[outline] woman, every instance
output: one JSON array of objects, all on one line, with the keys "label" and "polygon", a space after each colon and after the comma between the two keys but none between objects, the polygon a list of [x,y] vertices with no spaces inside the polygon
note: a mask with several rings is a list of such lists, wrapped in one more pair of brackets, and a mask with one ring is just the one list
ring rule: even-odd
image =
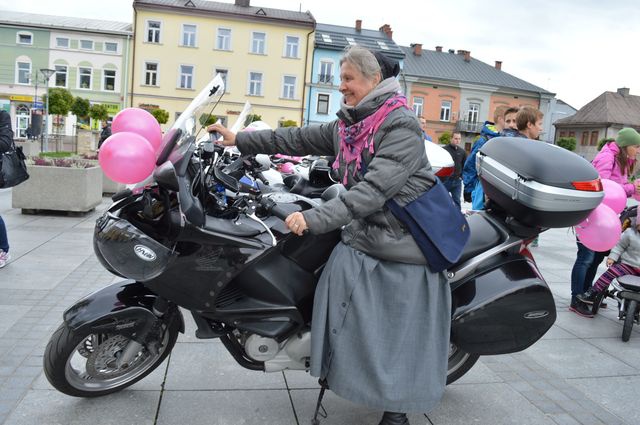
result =
[{"label": "woman", "polygon": [[[13,133],[11,123],[11,118],[8,112],[0,109],[0,156],[6,152],[10,151],[13,147]],[[9,251],[9,245],[5,223],[0,215],[0,268],[4,268],[10,258]]]},{"label": "woman", "polygon": [[219,131],[226,146],[236,145],[242,153],[269,153],[338,155],[334,165],[348,191],[317,208],[291,214],[285,221],[290,230],[298,235],[307,230],[314,234],[320,234],[342,227],[342,241],[334,250],[320,279],[315,296],[312,332],[311,374],[327,381],[329,388],[337,394],[354,402],[385,411],[380,425],[409,424],[405,412],[425,412],[433,408],[441,399],[446,380],[451,308],[450,291],[443,274],[431,272],[424,257],[410,234],[385,206],[386,201],[393,198],[402,205],[418,197],[436,182],[426,156],[420,126],[414,114],[406,106],[406,100],[398,94],[400,87],[395,78],[399,69],[398,64],[358,46],[346,48],[340,63],[342,103],[337,120],[321,125],[234,134],[220,125],[209,126],[209,131]]},{"label": "woman", "polygon": [[[640,134],[632,128],[624,128],[619,131],[617,138],[606,143],[594,159],[592,163],[598,172],[601,179],[609,179],[621,185],[625,191],[628,198],[636,193],[640,193],[640,189],[637,183],[632,183],[628,178],[633,175],[636,162],[636,156],[640,147]],[[591,250],[577,241],[577,257],[572,270],[571,279],[571,289],[572,295],[569,310],[583,317],[593,317],[590,308],[576,297],[586,292],[591,286],[599,265],[608,253],[604,252],[598,252]]]}]

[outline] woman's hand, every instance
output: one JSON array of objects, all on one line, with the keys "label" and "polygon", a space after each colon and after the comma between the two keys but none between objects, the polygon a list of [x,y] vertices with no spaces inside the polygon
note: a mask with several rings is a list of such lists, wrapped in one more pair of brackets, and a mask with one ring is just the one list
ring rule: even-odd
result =
[{"label": "woman's hand", "polygon": [[209,133],[215,132],[219,133],[223,138],[221,142],[222,146],[235,146],[236,135],[221,124],[216,123],[211,125],[206,128]]},{"label": "woman's hand", "polygon": [[290,230],[298,236],[302,236],[304,232],[308,229],[306,222],[302,213],[296,212],[291,214],[286,218],[285,223]]},{"label": "woman's hand", "polygon": [[606,263],[607,267],[609,267],[613,264],[614,264],[615,261],[611,258],[607,258]]}]

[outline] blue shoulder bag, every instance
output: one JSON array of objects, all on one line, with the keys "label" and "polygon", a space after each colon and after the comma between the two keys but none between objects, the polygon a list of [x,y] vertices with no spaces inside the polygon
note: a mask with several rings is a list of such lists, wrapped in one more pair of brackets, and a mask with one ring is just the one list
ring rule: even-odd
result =
[{"label": "blue shoulder bag", "polygon": [[393,199],[388,200],[386,204],[396,218],[404,223],[424,255],[432,272],[439,272],[445,270],[458,261],[470,236],[470,229],[465,217],[454,203],[448,192],[437,178],[435,185],[415,200],[402,207]]}]

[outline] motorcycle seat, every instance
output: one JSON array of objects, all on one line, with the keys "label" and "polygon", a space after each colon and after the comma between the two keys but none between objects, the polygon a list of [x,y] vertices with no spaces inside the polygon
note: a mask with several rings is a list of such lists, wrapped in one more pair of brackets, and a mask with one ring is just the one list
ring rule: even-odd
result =
[{"label": "motorcycle seat", "polygon": [[466,245],[460,258],[456,264],[460,264],[486,251],[502,242],[502,235],[490,221],[485,217],[483,213],[477,213],[466,217],[470,228],[470,237],[468,242]]},{"label": "motorcycle seat", "polygon": [[259,225],[247,220],[246,222],[241,219],[235,220],[216,218],[217,217],[206,216],[205,229],[208,230],[238,237],[252,237],[258,235],[264,231]]},{"label": "motorcycle seat", "polygon": [[635,291],[640,291],[640,276],[628,275],[624,275],[617,278],[618,283],[625,289]]}]

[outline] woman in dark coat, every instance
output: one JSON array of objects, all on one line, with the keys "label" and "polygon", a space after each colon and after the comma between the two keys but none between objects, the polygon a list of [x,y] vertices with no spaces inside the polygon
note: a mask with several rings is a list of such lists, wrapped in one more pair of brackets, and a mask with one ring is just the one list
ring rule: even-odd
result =
[{"label": "woman in dark coat", "polygon": [[[11,122],[11,117],[8,112],[0,109],[0,156],[13,148],[13,134]],[[5,223],[0,215],[0,268],[4,268],[10,258],[9,251],[9,245]]]},{"label": "woman in dark coat", "polygon": [[348,400],[385,411],[380,425],[409,424],[405,412],[427,412],[438,403],[443,393],[446,379],[450,324],[450,291],[443,273],[432,273],[412,236],[384,205],[391,197],[402,206],[431,188],[436,178],[427,159],[418,120],[399,93],[400,87],[396,79],[398,64],[358,46],[346,49],[341,62],[341,91],[343,98],[337,121],[301,128],[283,128],[234,134],[220,125],[211,125],[208,130],[220,132],[226,146],[236,145],[242,153],[284,153],[294,155],[338,155],[335,164],[347,191],[317,208],[291,214],[285,222],[292,232],[301,236],[306,229],[316,235],[343,227],[341,241],[334,250],[324,270],[316,290],[311,333],[311,374],[327,381],[329,389]]}]

